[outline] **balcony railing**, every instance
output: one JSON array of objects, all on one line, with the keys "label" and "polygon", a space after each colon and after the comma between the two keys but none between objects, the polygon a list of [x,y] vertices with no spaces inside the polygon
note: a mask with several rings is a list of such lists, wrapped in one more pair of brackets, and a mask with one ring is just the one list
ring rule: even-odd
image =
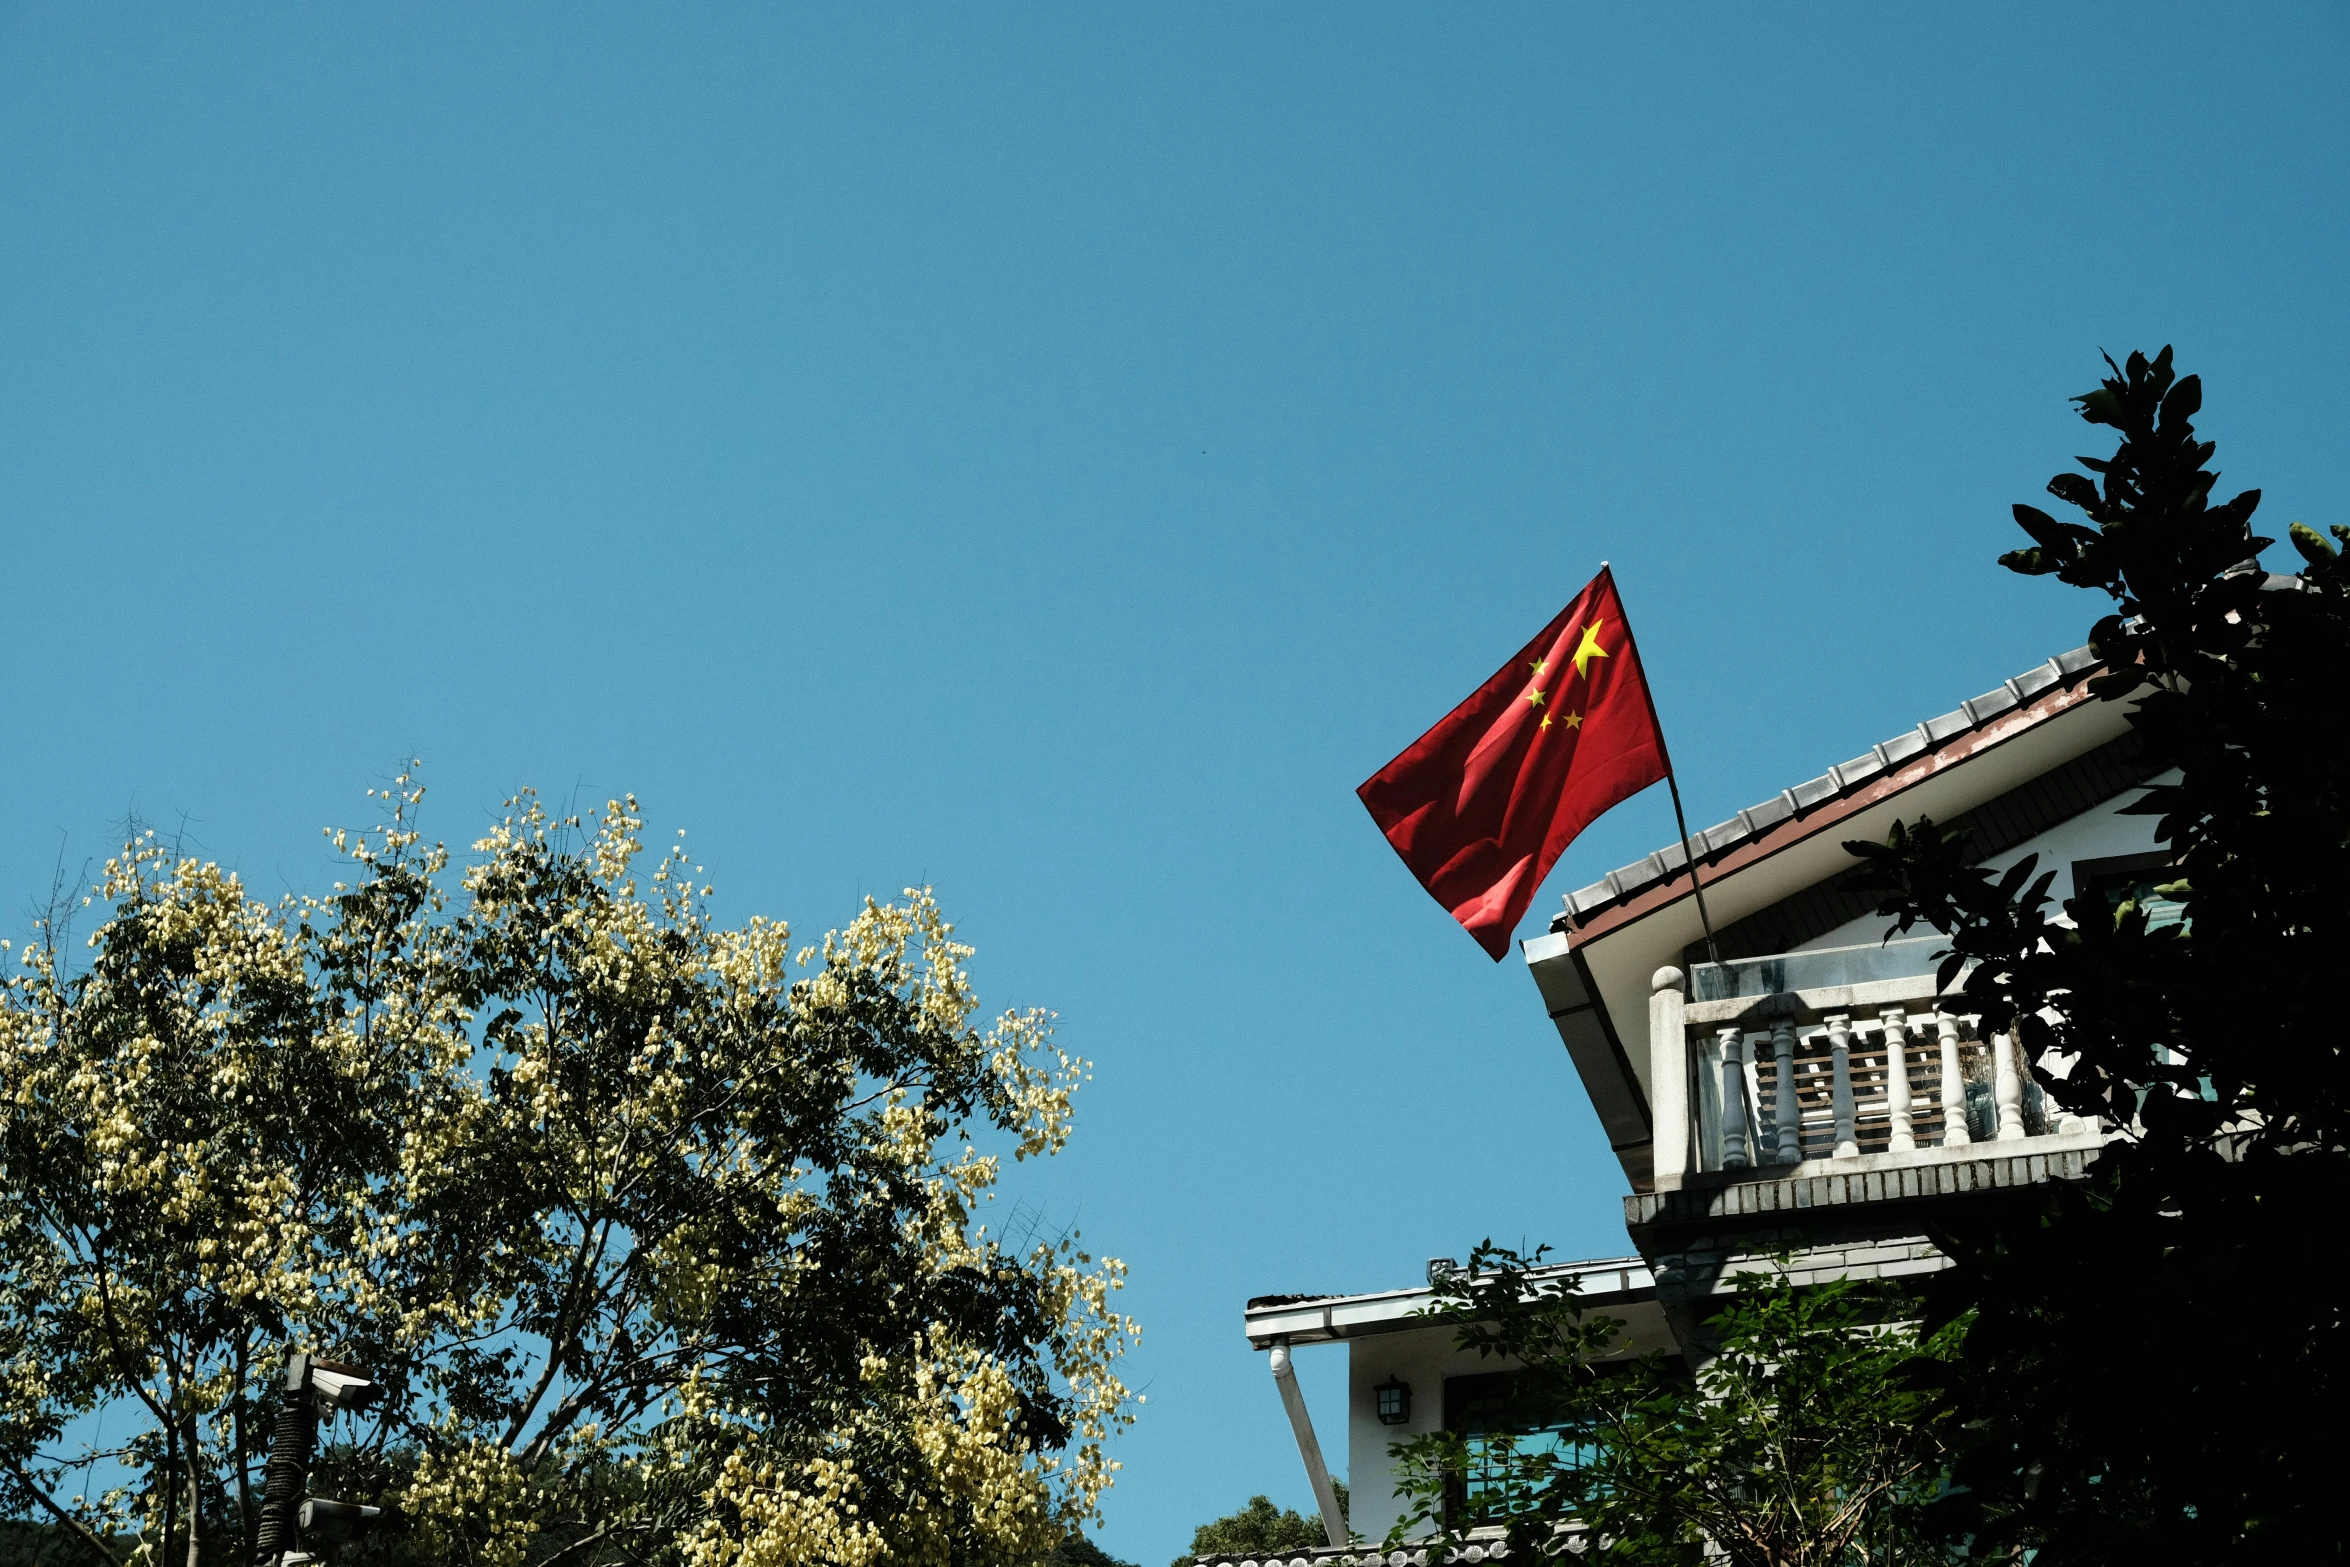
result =
[{"label": "balcony railing", "polygon": [[2081,1133],[2090,1129],[2051,1104],[2007,1033],[1982,1037],[1978,1018],[1937,992],[1931,955],[1942,943],[1928,938],[1696,966],[1694,1000],[1676,968],[1657,971],[1651,1005],[1651,1058],[1658,1185],[1670,1189],[1688,1174],[1841,1161]]}]

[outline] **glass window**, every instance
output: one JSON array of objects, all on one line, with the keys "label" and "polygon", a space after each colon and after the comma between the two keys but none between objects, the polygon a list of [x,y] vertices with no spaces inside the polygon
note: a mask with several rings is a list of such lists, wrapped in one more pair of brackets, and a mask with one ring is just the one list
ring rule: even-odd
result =
[{"label": "glass window", "polygon": [[1446,1378],[1444,1385],[1445,1428],[1466,1438],[1469,1457],[1468,1474],[1455,1483],[1446,1507],[1447,1525],[1458,1528],[1500,1522],[1509,1510],[1511,1458],[1539,1454],[1557,1456],[1571,1466],[1579,1465],[1590,1453],[1576,1426],[1553,1411],[1529,1406],[1510,1372]]}]

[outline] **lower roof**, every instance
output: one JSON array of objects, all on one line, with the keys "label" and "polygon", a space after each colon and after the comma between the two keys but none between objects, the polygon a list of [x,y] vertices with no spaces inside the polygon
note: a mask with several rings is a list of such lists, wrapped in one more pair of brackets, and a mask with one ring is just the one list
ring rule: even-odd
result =
[{"label": "lower roof", "polygon": [[[1277,1342],[1303,1345],[1434,1327],[1426,1314],[1436,1298],[1432,1284],[1412,1288],[1357,1294],[1265,1296],[1251,1301],[1244,1312],[1244,1330],[1253,1348],[1264,1349]],[[1648,1264],[1637,1255],[1566,1262],[1528,1271],[1530,1278],[1546,1281],[1574,1278],[1576,1295],[1591,1305],[1618,1305],[1655,1296],[1655,1277]]]}]

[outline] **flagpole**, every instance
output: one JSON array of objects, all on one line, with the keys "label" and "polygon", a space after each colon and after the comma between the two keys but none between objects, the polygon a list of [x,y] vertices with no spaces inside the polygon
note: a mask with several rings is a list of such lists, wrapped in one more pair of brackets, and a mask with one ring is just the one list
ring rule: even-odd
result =
[{"label": "flagpole", "polygon": [[[1710,961],[1718,967],[1722,961],[1704,897],[1698,862],[1693,850],[1675,774],[1667,750],[1665,754],[1666,776]],[[1656,711],[1653,693],[1643,670],[1642,686],[1650,707],[1652,723],[1662,749],[1662,725]],[[1624,627],[1628,645],[1633,645],[1635,659],[1637,655],[1628,620]],[[1601,575],[1610,574],[1610,562],[1602,560]]]},{"label": "flagpole", "polygon": [[1668,769],[1666,776],[1684,849],[1710,960],[1719,967],[1721,959],[1705,901],[1696,858],[1693,851],[1675,775]]}]

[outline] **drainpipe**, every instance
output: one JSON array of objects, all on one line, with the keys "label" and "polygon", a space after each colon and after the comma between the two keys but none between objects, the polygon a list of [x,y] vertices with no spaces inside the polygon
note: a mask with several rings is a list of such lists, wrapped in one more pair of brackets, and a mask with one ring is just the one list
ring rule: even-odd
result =
[{"label": "drainpipe", "polygon": [[1270,1353],[1270,1363],[1322,1517],[1329,1546],[1344,1547],[1349,1543],[1348,1527],[1341,1509],[1292,1366],[1288,1342],[1284,1339],[1274,1341]]}]

